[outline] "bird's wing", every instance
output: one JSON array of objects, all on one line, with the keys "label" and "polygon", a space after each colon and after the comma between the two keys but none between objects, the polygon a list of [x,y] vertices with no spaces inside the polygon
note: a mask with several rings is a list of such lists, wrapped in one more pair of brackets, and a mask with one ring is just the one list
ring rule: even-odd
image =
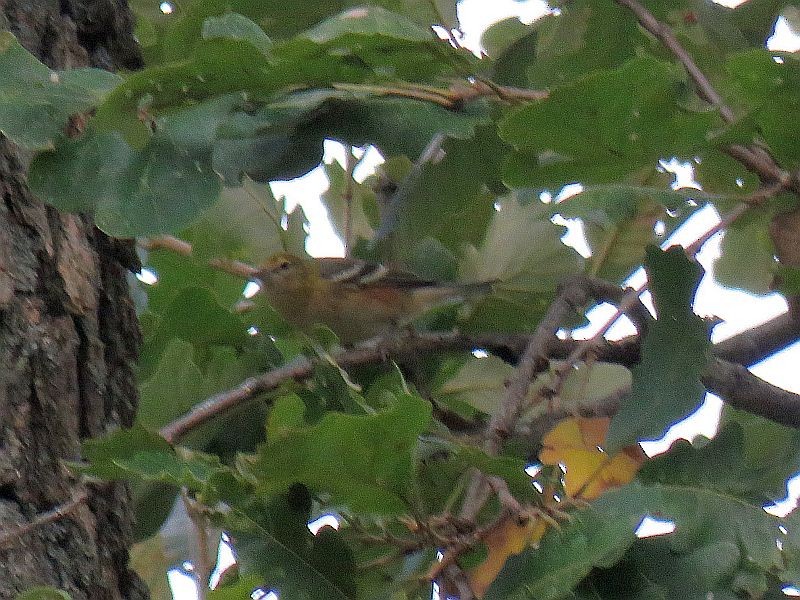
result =
[{"label": "bird's wing", "polygon": [[387,267],[383,265],[355,259],[328,257],[317,259],[321,276],[333,282],[363,286],[378,285],[385,285],[403,288],[417,288],[435,285],[436,281],[424,279],[408,271]]}]

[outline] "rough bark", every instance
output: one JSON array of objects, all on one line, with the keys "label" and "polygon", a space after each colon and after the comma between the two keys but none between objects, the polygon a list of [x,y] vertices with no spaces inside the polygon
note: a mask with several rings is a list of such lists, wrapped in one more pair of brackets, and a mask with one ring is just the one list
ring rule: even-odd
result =
[{"label": "rough bark", "polygon": [[[133,368],[140,346],[140,335],[126,280],[137,259],[129,247],[98,232],[87,218],[60,214],[32,196],[25,182],[26,157],[5,139],[0,140],[0,405],[0,532],[25,532],[0,546],[0,599],[5,600],[34,585],[49,585],[65,590],[75,599],[147,599],[147,590],[127,566],[132,523],[128,488],[123,484],[87,487],[64,466],[64,462],[78,458],[81,440],[132,423],[138,401]],[[106,68],[136,68],[141,62],[131,31],[132,19],[125,4],[111,0],[0,0],[0,28],[11,30],[25,47],[54,69],[91,65]],[[64,515],[28,530],[18,529],[86,492],[89,498]]]}]

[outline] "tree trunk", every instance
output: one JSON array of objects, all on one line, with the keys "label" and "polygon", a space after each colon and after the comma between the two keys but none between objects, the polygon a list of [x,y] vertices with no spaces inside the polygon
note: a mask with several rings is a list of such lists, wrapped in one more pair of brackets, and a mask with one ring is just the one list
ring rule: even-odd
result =
[{"label": "tree trunk", "polygon": [[[64,466],[64,461],[79,459],[80,441],[132,423],[138,403],[134,369],[141,339],[126,279],[138,261],[131,245],[107,238],[86,218],[62,214],[42,204],[27,188],[25,176],[27,157],[4,139],[0,141],[0,409],[0,599],[5,600],[34,585],[49,585],[65,590],[74,599],[147,599],[147,590],[127,565],[132,523],[127,485],[85,485]],[[122,0],[0,0],[0,27],[12,31],[23,45],[52,68],[70,68],[90,65],[110,69],[140,67],[141,59],[132,35],[132,17]]]}]

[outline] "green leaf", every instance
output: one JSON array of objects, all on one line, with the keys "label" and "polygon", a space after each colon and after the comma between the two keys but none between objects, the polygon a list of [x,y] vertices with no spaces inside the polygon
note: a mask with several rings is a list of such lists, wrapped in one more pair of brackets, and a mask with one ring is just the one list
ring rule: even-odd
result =
[{"label": "green leaf", "polygon": [[306,32],[304,36],[320,44],[334,41],[349,34],[375,35],[415,42],[430,42],[433,38],[433,33],[428,29],[421,27],[411,20],[379,6],[370,6],[366,5],[351,9],[328,19]]},{"label": "green leaf", "polygon": [[226,38],[246,41],[261,51],[266,57],[270,57],[271,53],[272,41],[258,25],[246,17],[234,12],[230,12],[219,16],[207,18],[203,23],[202,34],[203,39]]},{"label": "green leaf", "polygon": [[173,109],[182,107],[220,95],[252,89],[274,91],[287,81],[287,75],[278,75],[258,48],[238,40],[222,38],[203,40],[193,54],[182,56],[180,61],[139,71],[128,76],[123,84],[116,88],[99,107],[93,123],[100,131],[115,130],[122,132],[129,143],[139,146],[144,145],[151,132],[141,118],[141,112],[155,113],[166,108]]},{"label": "green leaf", "polygon": [[474,329],[509,331],[534,327],[554,296],[556,287],[562,278],[581,269],[582,259],[576,252],[560,241],[566,229],[550,222],[550,207],[535,200],[523,204],[514,195],[498,200],[498,207],[479,247],[467,246],[461,265],[462,279],[466,281],[496,281],[492,295],[479,304],[463,327],[467,330]]},{"label": "green leaf", "polygon": [[[729,542],[710,544],[684,554],[676,554],[671,547],[668,539],[656,538],[636,542],[621,562],[609,569],[596,571],[581,584],[577,598],[606,598],[610,600],[620,598],[645,600],[679,598],[690,600],[706,600],[711,594],[715,600],[737,600],[743,596],[733,591],[735,585],[731,581],[731,574],[735,569],[740,558],[738,548]],[[750,590],[757,597],[761,597],[760,591]]]},{"label": "green leaf", "polygon": [[678,247],[663,251],[651,246],[647,250],[645,265],[658,317],[650,326],[643,341],[641,362],[632,369],[633,378],[631,394],[623,400],[620,410],[612,420],[607,437],[607,451],[611,454],[640,438],[659,438],[669,426],[686,415],[701,402],[705,391],[699,378],[708,360],[709,344],[709,331],[703,320],[692,312],[692,301],[702,274],[702,267],[687,258],[682,248]]},{"label": "green leaf", "polygon": [[778,265],[774,257],[775,249],[770,233],[770,223],[774,214],[774,210],[759,208],[749,211],[726,228],[720,248],[720,255],[714,264],[714,277],[720,284],[737,289],[742,289],[758,294],[770,293],[774,275]]},{"label": "green leaf", "polygon": [[[656,244],[694,213],[699,205],[697,201],[702,201],[712,196],[699,190],[671,190],[656,188],[613,184],[589,186],[580,193],[557,204],[554,209],[564,217],[581,218],[586,237],[593,254],[588,260],[589,273],[604,279],[621,283],[641,264],[648,245]],[[653,229],[658,221],[664,224],[664,231],[659,237]]]},{"label": "green leaf", "polygon": [[634,531],[646,513],[646,509],[629,487],[606,493],[589,508],[576,512],[573,518],[560,531],[551,529],[541,540],[537,549],[530,549],[510,558],[501,572],[484,596],[485,600],[553,600],[567,596],[574,586],[589,573],[593,567],[610,566],[617,562],[635,539]]},{"label": "green leaf", "polygon": [[150,377],[140,385],[140,408],[137,417],[139,422],[148,427],[161,427],[190,410],[194,406],[215,393],[234,387],[253,372],[240,353],[229,347],[221,347],[209,349],[204,360],[198,360],[196,348],[190,343],[174,337],[166,345]]},{"label": "green leaf", "polygon": [[293,179],[304,175],[319,164],[322,159],[322,147],[323,139],[320,134],[313,132],[308,133],[302,130],[297,132],[266,133],[243,138],[221,139],[215,144],[213,154],[213,165],[215,170],[220,173],[228,184],[237,185],[244,175],[256,181],[263,182],[274,180]]},{"label": "green leaf", "polygon": [[674,66],[648,57],[639,57],[629,61],[618,69],[594,72],[584,78],[554,89],[546,100],[531,103],[513,111],[499,123],[500,136],[519,150],[506,167],[505,180],[513,186],[533,185],[552,186],[579,181],[585,184],[602,183],[636,172],[643,166],[653,165],[660,157],[692,155],[706,144],[707,136],[719,118],[710,113],[692,113],[679,105],[683,95],[679,72]]},{"label": "green leaf", "polygon": [[433,399],[447,406],[463,403],[467,404],[487,414],[492,414],[495,410],[502,397],[506,387],[505,382],[514,371],[513,367],[496,357],[491,356],[484,358],[469,357],[456,373],[436,387],[432,393]]},{"label": "green leaf", "polygon": [[777,266],[775,270],[776,276],[774,283],[777,284],[776,289],[785,296],[795,296],[800,295],[800,268],[792,267]]},{"label": "green leaf", "polygon": [[[240,187],[224,187],[219,201],[203,212],[195,222],[180,237],[192,243],[192,255],[201,260],[224,258],[239,260],[252,265],[259,265],[276,252],[287,251],[297,254],[303,254],[307,234],[305,230],[307,223],[302,208],[296,206],[291,213],[287,213],[285,200],[276,200],[268,186],[246,179]],[[287,229],[281,226],[285,222]]]},{"label": "green leaf", "polygon": [[176,337],[189,342],[194,346],[198,361],[205,364],[214,346],[229,346],[239,350],[248,343],[249,339],[246,326],[241,319],[227,308],[221,306],[218,300],[206,289],[188,287],[179,292],[162,314],[158,323],[148,334],[143,351],[144,359],[140,367],[146,374],[160,357],[165,347]]},{"label": "green leaf", "polygon": [[[319,127],[330,137],[343,140],[353,145],[360,146],[370,144],[376,146],[384,156],[404,155],[413,158],[419,156],[433,137],[438,133],[460,140],[469,140],[476,134],[476,128],[490,124],[490,106],[485,101],[472,101],[459,110],[448,109],[430,101],[401,98],[381,98],[382,89],[378,87],[373,94],[353,88],[350,94],[333,96],[327,107],[328,111],[319,117]],[[473,150],[477,149],[473,142]]]},{"label": "green leaf", "polygon": [[16,143],[30,149],[41,149],[52,148],[55,140],[62,138],[68,119],[71,115],[86,111],[98,104],[104,96],[122,81],[120,77],[105,70],[88,68],[63,71],[53,71],[40,62],[20,45],[11,32],[0,32],[0,131]]},{"label": "green leaf", "polygon": [[[204,22],[208,17],[233,12],[240,13],[256,22],[275,40],[288,38],[350,7],[358,7],[364,3],[359,0],[332,0],[324,2],[309,1],[290,5],[280,0],[192,0],[183,5],[171,21],[164,44],[164,52],[166,60],[182,60],[194,47]],[[445,0],[435,0],[435,4],[429,0],[385,0],[373,3],[411,18],[417,23],[426,26],[443,20],[450,21],[455,11],[454,2]]]},{"label": "green leaf", "polygon": [[[271,419],[267,429],[274,433],[261,448],[255,458],[242,463],[242,468],[256,481],[259,492],[267,494],[286,489],[291,483],[300,482],[319,492],[329,492],[334,504],[343,504],[355,511],[382,514],[395,514],[407,510],[405,499],[411,475],[411,456],[418,437],[427,427],[431,413],[430,404],[412,395],[399,395],[392,407],[385,411],[370,415],[355,415],[328,413],[315,425],[302,427],[279,425]],[[289,413],[295,415],[288,423],[297,423],[296,411],[301,409],[301,401],[295,397],[285,397],[277,400],[273,415],[287,414],[287,402],[296,407]],[[283,435],[274,435],[279,430]]]},{"label": "green leaf", "polygon": [[[192,256],[184,256],[165,250],[155,250],[147,253],[143,265],[151,270],[159,277],[156,285],[143,286],[146,293],[148,310],[158,317],[172,305],[176,297],[188,288],[202,288],[210,291],[222,307],[230,307],[240,300],[245,283],[242,278],[210,267],[207,262]],[[191,240],[197,242],[198,236]]]},{"label": "green leaf", "polygon": [[[732,422],[725,426],[715,438],[703,446],[694,446],[685,440],[677,440],[667,453],[654,458],[647,462],[640,471],[639,478],[646,483],[658,482],[700,487],[731,495],[756,504],[762,504],[782,498],[786,492],[786,480],[795,473],[800,465],[800,442],[796,432],[770,422],[756,428],[752,421],[763,421],[756,417],[744,418],[745,426]],[[763,442],[752,437],[773,434],[781,441],[773,444],[769,438]],[[766,454],[767,449],[774,450],[775,454]],[[751,430],[747,434],[745,427]]]},{"label": "green leaf", "polygon": [[195,493],[200,501],[212,505],[222,500],[233,507],[241,505],[252,493],[252,489],[230,468],[222,464],[216,455],[181,449],[180,454],[160,436],[137,424],[129,429],[120,429],[103,438],[87,440],[82,444],[82,453],[89,466],[80,466],[80,470],[86,474],[107,479],[124,479],[166,483],[176,487],[184,487]]},{"label": "green leaf", "polygon": [[150,427],[160,427],[184,413],[201,400],[204,387],[202,379],[202,373],[193,360],[194,350],[192,344],[176,338],[169,342],[158,357],[158,362],[150,378],[140,386],[140,408],[137,416],[140,423]]},{"label": "green leaf", "polygon": [[726,405],[723,410],[722,419],[720,426],[724,432],[729,427],[738,428],[742,433],[743,440],[740,452],[744,462],[742,479],[747,479],[755,498],[764,498],[775,501],[788,495],[787,480],[800,470],[800,432],[793,428],[789,428],[755,415],[736,410]]},{"label": "green leaf", "polygon": [[32,162],[29,175],[30,185],[40,197],[58,209],[69,212],[86,212],[94,215],[96,224],[108,234],[119,237],[132,237],[173,232],[188,224],[203,209],[211,205],[219,196],[220,180],[207,163],[192,157],[166,139],[157,137],[141,150],[134,150],[116,133],[85,134],[81,139],[61,142],[55,152],[40,153]]},{"label": "green leaf", "polygon": [[531,63],[531,57],[535,56],[539,33],[538,21],[528,26],[523,24],[515,17],[500,21],[489,27],[482,36],[481,44],[492,61],[492,80],[499,84],[526,88],[529,84],[527,70]]},{"label": "green leaf", "polygon": [[235,583],[223,585],[207,592],[206,595],[207,600],[247,600],[251,598],[253,591],[263,585],[263,580],[258,574],[249,574],[238,579]]},{"label": "green leaf", "polygon": [[110,479],[115,478],[124,478],[127,474],[125,470],[119,467],[118,461],[132,458],[138,453],[145,453],[150,456],[174,456],[174,449],[159,435],[139,425],[135,425],[129,429],[120,429],[103,438],[86,440],[82,445],[82,456],[90,464],[86,471],[96,476]]},{"label": "green leaf", "polygon": [[236,541],[237,555],[240,568],[245,574],[258,574],[263,580],[261,587],[274,590],[282,597],[295,598],[306,598],[310,600],[346,599],[355,598],[354,572],[355,568],[352,553],[337,531],[327,527],[320,530],[315,537],[309,532],[307,524],[310,519],[311,498],[307,489],[300,485],[293,485],[289,491],[272,497],[265,501],[255,498],[242,512],[231,519],[229,529]]},{"label": "green leaf", "polygon": [[[381,256],[382,260],[398,260],[404,263],[407,256],[414,256],[417,243],[428,243],[427,238],[435,238],[454,253],[459,252],[465,243],[477,245],[484,235],[487,224],[493,216],[494,191],[505,190],[499,182],[499,172],[503,157],[508,149],[499,139],[493,127],[482,127],[477,129],[475,136],[467,140],[447,139],[442,146],[444,156],[441,160],[426,164],[416,181],[404,183],[399,196],[393,194],[392,201],[397,213],[393,229],[393,256]],[[398,168],[401,161],[395,159],[382,165],[382,170],[395,183],[399,183],[408,172]],[[460,223],[459,227],[454,227],[452,223]]]},{"label": "green leaf", "polygon": [[764,50],[750,50],[732,56],[726,65],[730,78],[731,93],[748,111],[747,117],[732,127],[728,135],[750,137],[754,134],[768,144],[770,151],[783,166],[790,169],[800,163],[800,153],[795,142],[800,134],[800,127],[789,115],[795,114],[800,106],[800,61],[792,54],[781,54],[781,62],[774,61],[775,52]]},{"label": "green leaf", "polygon": [[553,87],[603,69],[614,69],[635,56],[636,49],[644,40],[635,21],[624,8],[613,3],[600,3],[589,0],[579,0],[565,4],[559,15],[545,17],[535,24],[538,34],[535,53],[527,57],[529,82],[532,87]]}]

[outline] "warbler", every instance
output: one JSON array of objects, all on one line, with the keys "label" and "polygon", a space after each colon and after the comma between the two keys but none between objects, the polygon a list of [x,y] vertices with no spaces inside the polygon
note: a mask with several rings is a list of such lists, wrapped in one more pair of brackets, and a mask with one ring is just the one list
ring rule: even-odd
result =
[{"label": "warbler", "polygon": [[409,272],[359,260],[333,257],[306,259],[284,252],[271,256],[254,276],[261,286],[260,291],[272,307],[291,324],[301,330],[309,331],[315,324],[323,324],[332,330],[345,345],[383,335],[406,325],[432,308],[446,304],[460,302],[469,297],[488,293],[491,289],[491,282],[470,284],[444,283],[421,278]]}]

